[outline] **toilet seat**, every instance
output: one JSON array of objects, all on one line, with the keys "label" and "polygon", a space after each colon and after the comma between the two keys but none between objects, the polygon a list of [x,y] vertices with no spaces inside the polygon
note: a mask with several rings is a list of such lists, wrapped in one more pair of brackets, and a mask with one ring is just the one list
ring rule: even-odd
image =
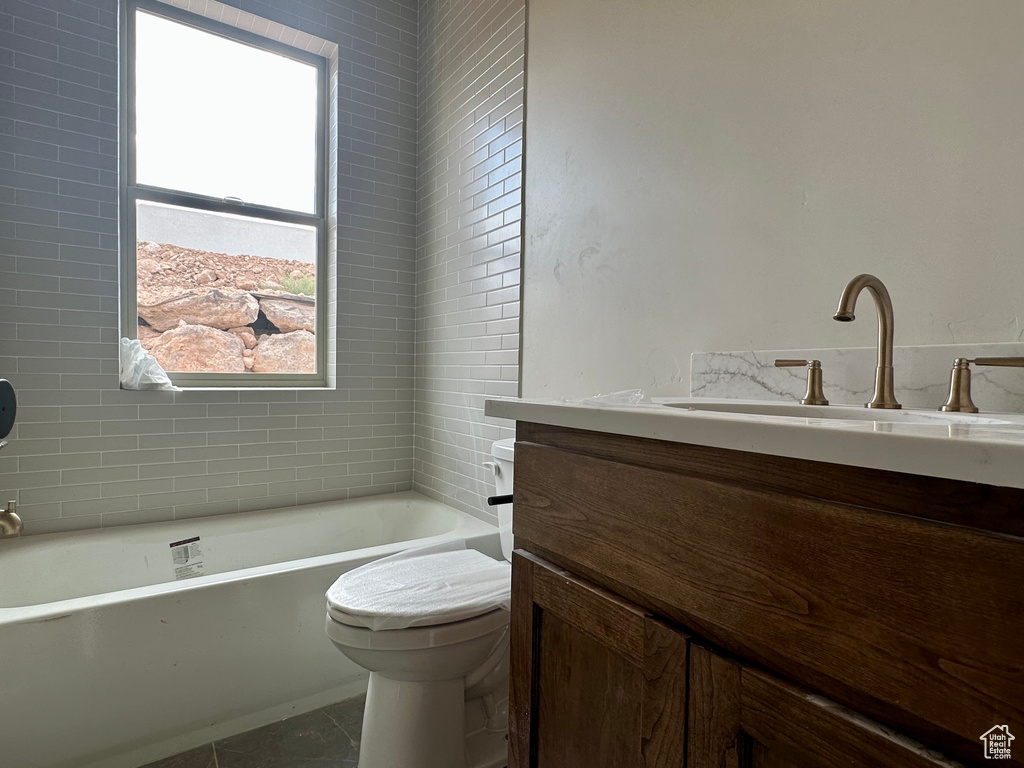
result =
[{"label": "toilet seat", "polygon": [[495,560],[471,548],[419,554],[414,552],[401,557],[375,561],[342,575],[326,593],[329,618],[341,625],[389,633],[409,628],[433,627],[454,624],[492,613],[510,601],[511,567],[508,562]]},{"label": "toilet seat", "polygon": [[507,609],[498,608],[469,619],[431,626],[422,626],[382,631],[375,631],[366,627],[343,623],[335,620],[333,613],[327,617],[326,632],[331,641],[352,649],[390,651],[408,651],[441,647],[479,638],[508,625],[510,615]]},{"label": "toilet seat", "polygon": [[329,604],[327,612],[329,617],[337,623],[357,628],[389,633],[399,631],[403,629],[419,629],[452,624],[476,618],[501,609],[494,607],[490,607],[477,610],[469,609],[446,616],[441,614],[425,619],[421,622],[411,624],[407,627],[386,629],[375,629],[371,626],[369,617],[349,613]]}]

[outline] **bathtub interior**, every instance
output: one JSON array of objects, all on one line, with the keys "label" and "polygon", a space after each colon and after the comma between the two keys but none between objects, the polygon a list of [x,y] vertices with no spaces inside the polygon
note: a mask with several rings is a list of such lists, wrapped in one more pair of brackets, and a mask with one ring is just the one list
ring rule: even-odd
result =
[{"label": "bathtub interior", "polygon": [[[454,532],[464,517],[456,510],[412,492],[367,498],[180,521],[80,532],[32,536],[0,543],[4,577],[0,582],[0,609],[30,606],[172,582],[199,574],[207,576],[355,550],[360,550]],[[181,553],[186,546],[193,564],[191,568]]]}]

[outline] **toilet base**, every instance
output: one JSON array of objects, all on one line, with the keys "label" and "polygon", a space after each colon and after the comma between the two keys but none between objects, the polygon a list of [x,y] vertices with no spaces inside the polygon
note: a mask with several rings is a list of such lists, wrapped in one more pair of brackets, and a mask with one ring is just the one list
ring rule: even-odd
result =
[{"label": "toilet base", "polygon": [[483,697],[466,701],[465,756],[465,768],[505,768],[508,763],[508,751],[507,728],[508,718],[507,679],[501,689]]},{"label": "toilet base", "polygon": [[451,768],[464,766],[464,687],[462,679],[434,682],[410,682],[390,680],[372,671],[369,681],[360,747],[359,768]]},{"label": "toilet base", "polygon": [[[411,682],[391,680],[373,671],[370,676],[364,713],[358,767],[364,768],[500,768],[506,765],[507,743],[504,732],[482,727],[486,710],[493,710],[480,699],[465,702],[465,689],[462,679],[436,682]],[[489,713],[490,726],[494,725],[493,713]]]}]

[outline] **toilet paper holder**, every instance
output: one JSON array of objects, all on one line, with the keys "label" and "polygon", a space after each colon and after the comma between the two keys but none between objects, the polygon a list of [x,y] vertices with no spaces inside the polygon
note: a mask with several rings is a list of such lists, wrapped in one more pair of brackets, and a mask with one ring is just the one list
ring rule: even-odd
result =
[{"label": "toilet paper holder", "polygon": [[11,432],[13,428],[17,410],[17,401],[15,391],[10,382],[5,379],[0,378],[0,449],[5,444],[3,441]]}]

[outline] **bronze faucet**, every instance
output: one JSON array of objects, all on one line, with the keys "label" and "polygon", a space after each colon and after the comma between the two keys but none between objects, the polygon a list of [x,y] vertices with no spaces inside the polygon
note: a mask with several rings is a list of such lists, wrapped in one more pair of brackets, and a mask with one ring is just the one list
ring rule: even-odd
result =
[{"label": "bronze faucet", "polygon": [[22,521],[20,517],[16,512],[16,501],[9,501],[6,511],[0,512],[0,537],[20,535],[23,527]]},{"label": "bronze faucet", "polygon": [[838,321],[849,322],[855,319],[854,311],[857,299],[863,289],[868,289],[874,299],[878,320],[878,357],[874,393],[871,401],[865,404],[868,408],[900,409],[902,407],[895,398],[893,371],[893,309],[889,294],[883,283],[875,276],[868,274],[861,274],[851,280],[846,287],[841,297],[834,319]]}]

